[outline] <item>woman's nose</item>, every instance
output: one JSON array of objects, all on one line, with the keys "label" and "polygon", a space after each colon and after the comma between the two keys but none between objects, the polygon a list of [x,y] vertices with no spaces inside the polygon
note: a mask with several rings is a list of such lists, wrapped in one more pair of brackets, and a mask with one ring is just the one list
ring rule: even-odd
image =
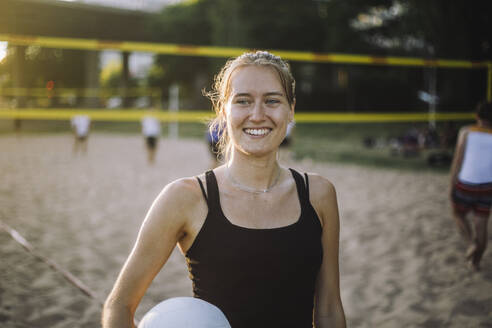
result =
[{"label": "woman's nose", "polygon": [[261,121],[265,119],[265,109],[262,103],[260,102],[256,102],[254,105],[253,109],[252,107],[252,112],[250,118],[250,120],[255,121]]}]

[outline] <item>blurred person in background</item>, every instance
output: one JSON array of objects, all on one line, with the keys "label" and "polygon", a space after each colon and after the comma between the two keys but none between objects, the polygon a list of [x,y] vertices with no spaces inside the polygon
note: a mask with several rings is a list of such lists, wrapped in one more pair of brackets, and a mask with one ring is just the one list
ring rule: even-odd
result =
[{"label": "blurred person in background", "polygon": [[148,163],[153,164],[155,160],[155,156],[157,149],[158,139],[161,133],[161,128],[160,121],[156,118],[152,116],[144,116],[141,121],[142,133],[144,135],[148,157]]},{"label": "blurred person in background", "polygon": [[215,126],[214,125],[213,129],[208,129],[206,132],[206,138],[213,161],[212,166],[212,168],[217,168],[215,167],[219,166],[220,160],[220,148],[219,144],[225,127]]},{"label": "blurred person in background", "polygon": [[222,310],[233,328],[341,328],[346,326],[339,286],[339,215],[335,188],[329,180],[314,173],[304,174],[280,166],[277,159],[280,144],[285,137],[288,124],[293,121],[295,104],[295,83],[287,63],[280,58],[267,52],[260,51],[253,53],[247,53],[227,62],[217,77],[213,89],[209,94],[217,115],[210,127],[227,126],[227,132],[222,134],[219,146],[226,163],[199,176],[179,179],[166,186],[152,205],[142,225],[135,245],[105,303],[103,311],[103,328],[120,328],[131,327],[136,308],[155,276],[166,262],[177,243],[185,257],[192,281],[194,297],[205,300]]},{"label": "blurred person in background", "polygon": [[22,127],[22,120],[20,118],[16,118],[13,120],[14,130],[17,136],[20,136]]},{"label": "blurred person in background", "polygon": [[[492,103],[487,102],[478,104],[476,114],[476,124],[461,128],[458,138],[450,173],[451,179],[451,190],[450,195],[453,207],[453,215],[460,232],[469,245],[466,254],[467,262],[474,270],[479,270],[481,259],[487,246],[487,227],[492,205]],[[473,214],[471,225],[467,217],[469,213]]]},{"label": "blurred person in background", "polygon": [[292,133],[295,126],[295,121],[291,121],[287,126],[285,138],[283,140],[280,145],[279,152],[279,160],[283,161],[287,161],[292,159],[292,155],[290,149],[292,142],[293,136],[292,138]]},{"label": "blurred person in background", "polygon": [[75,139],[74,141],[73,152],[76,153],[80,150],[84,153],[88,152],[87,151],[88,138],[90,130],[91,122],[90,117],[86,115],[76,115],[71,118],[71,127],[74,134]]}]

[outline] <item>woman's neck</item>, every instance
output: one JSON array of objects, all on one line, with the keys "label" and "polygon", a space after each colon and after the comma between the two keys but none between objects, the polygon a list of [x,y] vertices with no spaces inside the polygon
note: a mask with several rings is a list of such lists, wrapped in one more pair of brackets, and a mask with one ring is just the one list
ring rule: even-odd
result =
[{"label": "woman's neck", "polygon": [[270,154],[263,157],[256,157],[247,155],[236,150],[233,150],[230,159],[227,164],[227,173],[232,183],[238,185],[256,190],[267,190],[272,187],[277,181],[280,173],[280,169],[276,157],[276,153]]}]

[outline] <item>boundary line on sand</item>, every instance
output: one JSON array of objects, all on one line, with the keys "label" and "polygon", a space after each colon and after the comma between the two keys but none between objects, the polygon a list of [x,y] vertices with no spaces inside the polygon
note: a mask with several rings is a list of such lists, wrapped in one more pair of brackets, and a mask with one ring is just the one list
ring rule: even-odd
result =
[{"label": "boundary line on sand", "polygon": [[[11,236],[13,240],[23,247],[24,249],[36,258],[41,261],[48,265],[51,269],[62,275],[67,281],[78,289],[85,295],[102,306],[104,303],[96,294],[93,290],[92,290],[82,281],[67,270],[62,267],[57,263],[49,258],[43,255],[36,251],[32,244],[28,241],[16,230],[12,228],[0,220],[0,229],[3,230]],[[134,319],[135,326],[138,326],[138,321]]]}]

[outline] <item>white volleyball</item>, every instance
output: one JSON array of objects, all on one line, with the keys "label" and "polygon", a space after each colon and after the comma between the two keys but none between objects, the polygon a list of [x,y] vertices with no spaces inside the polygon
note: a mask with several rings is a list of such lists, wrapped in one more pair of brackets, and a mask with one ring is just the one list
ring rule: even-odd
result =
[{"label": "white volleyball", "polygon": [[145,314],[138,327],[141,328],[232,328],[225,316],[219,308],[201,299],[190,297],[177,297],[168,299],[158,304]]}]

